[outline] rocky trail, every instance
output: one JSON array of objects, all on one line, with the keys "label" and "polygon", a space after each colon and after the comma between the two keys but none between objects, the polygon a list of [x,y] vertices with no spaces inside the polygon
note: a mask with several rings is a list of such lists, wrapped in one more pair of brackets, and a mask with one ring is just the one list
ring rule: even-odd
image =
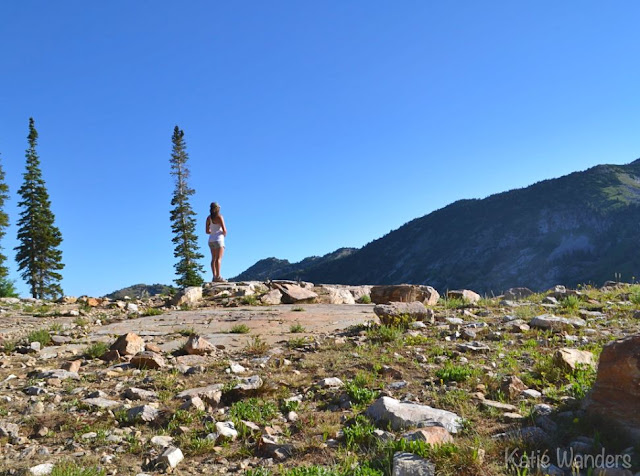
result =
[{"label": "rocky trail", "polygon": [[429,286],[332,286],[290,282],[221,283],[183,290],[179,295],[117,301],[87,297],[67,297],[56,303],[10,298],[0,299],[0,474],[104,475],[181,474],[237,474],[247,476],[525,475],[640,475],[640,422],[636,406],[640,395],[640,286],[609,282],[606,287],[572,290],[559,286],[539,295],[520,288],[488,300],[468,290],[452,291],[443,296]]}]

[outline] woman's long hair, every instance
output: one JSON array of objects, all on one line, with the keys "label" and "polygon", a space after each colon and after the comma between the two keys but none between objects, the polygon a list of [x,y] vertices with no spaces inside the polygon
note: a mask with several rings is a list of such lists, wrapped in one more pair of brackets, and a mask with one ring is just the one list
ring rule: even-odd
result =
[{"label": "woman's long hair", "polygon": [[220,207],[216,202],[212,202],[210,205],[210,217],[212,221],[218,217],[220,211]]}]

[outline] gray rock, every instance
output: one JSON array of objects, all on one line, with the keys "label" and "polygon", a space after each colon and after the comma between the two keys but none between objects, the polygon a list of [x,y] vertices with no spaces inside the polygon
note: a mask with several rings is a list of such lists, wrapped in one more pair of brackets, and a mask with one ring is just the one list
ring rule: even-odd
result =
[{"label": "gray rock", "polygon": [[560,317],[550,314],[545,314],[536,317],[531,320],[529,324],[531,328],[549,329],[555,331],[559,331],[570,330],[574,328],[584,327],[587,322],[579,318],[568,318]]},{"label": "gray rock", "polygon": [[261,296],[260,300],[263,304],[270,305],[277,305],[281,303],[283,294],[279,289],[274,289]]},{"label": "gray rock", "polygon": [[473,291],[464,289],[466,290],[452,290],[447,292],[447,297],[450,299],[460,299],[468,303],[472,304],[478,302],[481,298],[481,296]]},{"label": "gray rock", "polygon": [[259,375],[255,375],[253,376],[240,379],[240,382],[236,385],[233,390],[246,391],[256,390],[263,386],[263,382]]},{"label": "gray rock", "polygon": [[60,369],[55,369],[51,370],[47,370],[39,372],[36,377],[42,379],[58,379],[62,380],[69,379],[80,380],[80,376],[75,372],[71,372],[66,370]]},{"label": "gray rock", "polygon": [[162,448],[166,448],[170,446],[173,441],[174,438],[170,436],[166,435],[157,435],[153,437],[150,439],[152,445]]},{"label": "gray rock", "polygon": [[422,302],[415,301],[413,302],[391,302],[387,304],[379,304],[374,307],[374,312],[379,318],[382,324],[391,324],[395,320],[401,317],[407,316],[412,320],[433,323],[434,321],[434,312],[432,309],[428,309]]},{"label": "gray rock", "polygon": [[172,301],[172,304],[178,306],[184,305],[193,306],[197,305],[203,298],[203,292],[202,287],[198,286],[192,286],[181,290],[175,295]]},{"label": "gray rock", "polygon": [[33,396],[35,396],[47,394],[47,392],[44,388],[35,386],[31,386],[27,387],[23,390],[25,394]]},{"label": "gray rock", "polygon": [[317,384],[317,386],[321,388],[339,388],[344,387],[344,382],[340,379],[336,377],[329,377],[331,378],[327,378],[320,380]]},{"label": "gray rock", "polygon": [[131,400],[155,400],[158,398],[158,394],[156,392],[133,387],[127,389],[124,393],[125,397]]},{"label": "gray rock", "polygon": [[462,419],[455,413],[419,404],[399,401],[390,397],[381,397],[368,408],[365,413],[378,423],[383,425],[390,424],[391,429],[398,430],[413,427],[436,426],[441,426],[445,428],[451,433],[456,434],[462,427]]},{"label": "gray rock", "polygon": [[278,288],[282,293],[282,297],[281,301],[286,304],[307,303],[315,302],[318,296],[315,292],[309,290],[295,284],[288,284],[277,284]]},{"label": "gray rock", "polygon": [[208,341],[202,337],[198,335],[191,335],[185,344],[184,349],[188,354],[193,355],[204,355],[216,352],[216,347]]},{"label": "gray rock", "polygon": [[376,304],[384,304],[392,302],[412,302],[419,301],[426,305],[435,305],[438,301],[440,296],[436,290],[430,286],[423,286],[415,285],[402,284],[398,285],[392,285],[372,286],[370,294],[371,301]]},{"label": "gray rock", "polygon": [[19,427],[17,424],[8,422],[0,422],[0,437],[19,438]]},{"label": "gray rock", "polygon": [[435,476],[435,465],[428,461],[412,453],[402,452],[396,452],[393,457],[393,463],[392,476]]},{"label": "gray rock", "polygon": [[196,396],[200,398],[210,404],[214,406],[220,403],[220,401],[222,394],[223,384],[214,384],[204,387],[199,387],[182,391],[176,395],[176,398],[181,399],[185,399]]},{"label": "gray rock", "polygon": [[219,436],[224,438],[234,440],[237,438],[238,434],[237,430],[235,428],[234,423],[230,421],[224,422],[216,422],[215,426],[217,432]]},{"label": "gray rock", "polygon": [[534,294],[531,290],[525,287],[514,287],[516,288],[511,288],[506,291],[503,295],[504,299],[513,301],[518,300],[524,299]]},{"label": "gray rock", "polygon": [[95,407],[106,409],[112,408],[121,405],[120,402],[115,401],[101,397],[94,398],[87,398],[81,401],[85,404],[90,406]]},{"label": "gray rock", "polygon": [[155,420],[159,417],[159,412],[156,408],[149,405],[144,405],[140,406],[134,407],[127,411],[127,418],[131,421],[138,421],[151,422]]}]

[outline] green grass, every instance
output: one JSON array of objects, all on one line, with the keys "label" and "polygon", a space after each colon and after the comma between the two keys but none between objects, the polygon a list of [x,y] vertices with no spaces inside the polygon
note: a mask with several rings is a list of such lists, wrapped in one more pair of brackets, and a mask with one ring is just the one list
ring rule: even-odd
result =
[{"label": "green grass", "polygon": [[402,337],[403,333],[403,329],[393,326],[380,325],[372,328],[367,331],[367,339],[374,343],[385,343],[396,342]]},{"label": "green grass", "polygon": [[302,348],[313,342],[312,339],[305,337],[297,337],[295,338],[289,339],[286,344],[289,349],[297,349]]},{"label": "green grass", "polygon": [[74,318],[74,324],[79,327],[83,327],[89,324],[90,321],[86,318],[81,316]]},{"label": "green grass", "polygon": [[300,306],[296,306],[292,307],[291,311],[296,312],[305,312],[306,310],[306,309]]},{"label": "green grass", "polygon": [[50,334],[48,330],[43,329],[39,329],[31,332],[28,336],[28,342],[39,342],[43,347],[48,345],[52,342]]},{"label": "green grass", "polygon": [[59,323],[54,323],[50,325],[49,330],[52,333],[58,333],[62,331],[63,330],[63,326]]},{"label": "green grass", "polygon": [[269,349],[269,345],[259,336],[255,335],[251,340],[248,340],[244,348],[245,352],[252,355],[261,355],[265,353]]},{"label": "green grass", "polygon": [[298,322],[294,323],[296,324],[291,325],[289,330],[290,330],[291,333],[302,333],[306,331],[306,329]]},{"label": "green grass", "polygon": [[8,354],[13,352],[14,351],[15,351],[17,345],[15,340],[6,340],[2,342],[3,351]]},{"label": "green grass", "polygon": [[56,463],[50,476],[105,476],[107,471],[92,466],[88,467],[69,461]]},{"label": "green grass", "polygon": [[106,353],[109,349],[109,345],[104,342],[97,342],[85,348],[84,355],[88,358],[94,359],[100,357]]},{"label": "green grass", "polygon": [[247,399],[238,401],[233,403],[229,411],[229,414],[234,423],[244,420],[250,421],[259,425],[265,425],[278,415],[278,406],[272,401],[267,401],[255,398],[249,398]]},{"label": "green grass", "polygon": [[249,295],[242,297],[241,302],[242,305],[255,306],[260,305],[260,303],[255,295]]},{"label": "green grass", "polygon": [[446,382],[454,381],[458,382],[462,382],[467,380],[471,376],[473,372],[468,366],[458,365],[447,361],[444,366],[436,371],[436,377]]},{"label": "green grass", "polygon": [[366,405],[372,402],[378,396],[378,392],[370,389],[354,380],[346,383],[345,388],[346,392],[350,399],[353,404],[358,405]]},{"label": "green grass", "polygon": [[177,331],[178,333],[179,334],[185,337],[188,337],[192,335],[196,335],[196,333],[195,329],[191,327],[192,328],[184,328]]},{"label": "green grass", "polygon": [[164,312],[163,310],[156,308],[148,308],[143,311],[142,315],[143,317],[152,316],[162,315]]},{"label": "green grass", "polygon": [[360,299],[360,303],[365,304],[371,304],[371,297],[368,295],[363,295]]},{"label": "green grass", "polygon": [[573,312],[578,310],[580,305],[580,300],[577,296],[573,295],[570,295],[561,301],[561,305],[564,309],[568,311]]},{"label": "green grass", "polygon": [[367,418],[361,415],[358,415],[352,424],[343,428],[343,432],[345,441],[346,448],[351,451],[361,449],[366,449],[372,446],[376,443],[374,432],[376,428]]},{"label": "green grass", "polygon": [[243,324],[237,324],[239,325],[235,325],[231,328],[230,333],[237,334],[246,334],[250,332],[250,328],[247,325]]}]

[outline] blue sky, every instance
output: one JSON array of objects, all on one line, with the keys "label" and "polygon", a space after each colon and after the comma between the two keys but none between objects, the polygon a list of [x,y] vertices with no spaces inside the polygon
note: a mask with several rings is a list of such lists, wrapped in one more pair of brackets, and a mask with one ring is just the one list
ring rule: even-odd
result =
[{"label": "blue sky", "polygon": [[222,273],[229,278],[261,259],[272,256],[294,261],[347,246],[360,247],[415,218],[462,198],[477,198],[603,163],[628,163],[640,156],[640,45],[636,33],[640,4],[631,1],[441,2],[412,1],[232,2],[206,1],[173,2],[163,1],[58,2],[30,1],[0,2],[0,155],[12,196],[6,208],[12,223],[2,244],[20,293],[28,294],[14,263],[18,191],[22,178],[29,116],[34,116],[40,136],[38,149],[57,224],[63,234],[64,290],[69,295],[101,295],[134,283],[169,283],[175,278],[169,216],[172,182],[168,170],[173,126],[183,128],[190,155],[191,178],[205,268],[210,280],[204,223],[211,200],[220,202],[229,231]]}]

